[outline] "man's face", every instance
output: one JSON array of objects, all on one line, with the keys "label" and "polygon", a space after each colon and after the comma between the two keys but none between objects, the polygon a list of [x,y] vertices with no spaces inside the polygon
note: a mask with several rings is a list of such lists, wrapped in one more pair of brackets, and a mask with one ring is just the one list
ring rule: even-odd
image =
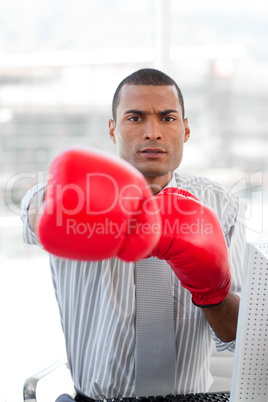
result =
[{"label": "man's face", "polygon": [[183,119],[181,107],[175,86],[154,86],[132,85],[124,85],[121,89],[116,123],[112,120],[109,121],[109,130],[111,139],[118,145],[119,155],[124,159],[136,167],[146,178],[149,184],[156,184],[162,186],[166,185],[170,179],[173,171],[180,165],[183,153],[183,144],[188,140],[190,133],[187,119]]}]

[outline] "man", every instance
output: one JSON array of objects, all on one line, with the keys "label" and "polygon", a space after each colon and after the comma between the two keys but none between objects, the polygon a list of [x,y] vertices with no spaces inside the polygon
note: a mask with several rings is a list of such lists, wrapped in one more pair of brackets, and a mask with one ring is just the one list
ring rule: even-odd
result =
[{"label": "man", "polygon": [[[183,97],[177,85],[172,79],[161,72],[153,69],[142,69],[129,76],[119,86],[113,98],[113,118],[109,122],[109,131],[111,139],[117,145],[120,157],[134,166],[145,178],[156,199],[160,196],[164,188],[177,188],[187,190],[218,215],[228,248],[232,272],[232,284],[219,304],[214,302],[212,306],[192,304],[192,296],[187,287],[183,286],[174,271],[170,270],[174,308],[175,352],[174,386],[169,393],[206,392],[212,382],[209,367],[211,333],[219,350],[234,350],[239,301],[238,294],[240,290],[244,248],[244,236],[242,228],[238,221],[238,200],[220,185],[203,178],[196,177],[176,170],[181,163],[184,145],[190,137],[190,130],[187,119],[184,115]],[[136,344],[135,331],[136,308],[135,295],[135,277],[136,263],[126,262],[127,258],[106,258],[101,261],[86,261],[80,258],[59,258],[50,253],[50,261],[53,281],[65,336],[68,360],[76,389],[80,395],[77,400],[83,400],[83,395],[95,399],[129,396],[135,396],[135,348]],[[25,241],[39,245],[40,223],[37,219],[38,201],[46,185],[39,185],[27,194],[22,203]],[[159,260],[156,268],[162,266],[165,262]],[[95,245],[100,243],[97,238]]]}]

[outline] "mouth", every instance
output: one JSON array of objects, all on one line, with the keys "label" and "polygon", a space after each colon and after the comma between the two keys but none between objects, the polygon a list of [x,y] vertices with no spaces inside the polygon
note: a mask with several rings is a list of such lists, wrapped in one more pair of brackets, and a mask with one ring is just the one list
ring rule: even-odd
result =
[{"label": "mouth", "polygon": [[166,154],[166,153],[167,152],[160,148],[145,148],[140,151],[140,154],[148,158],[158,158]]}]

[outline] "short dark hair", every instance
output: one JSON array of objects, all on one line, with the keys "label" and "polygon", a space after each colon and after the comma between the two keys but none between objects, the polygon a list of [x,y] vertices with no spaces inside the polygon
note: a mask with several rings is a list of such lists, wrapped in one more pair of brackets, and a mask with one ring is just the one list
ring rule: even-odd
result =
[{"label": "short dark hair", "polygon": [[155,69],[149,68],[144,68],[137,71],[126,77],[118,86],[115,92],[113,97],[112,108],[112,112],[113,120],[116,121],[116,116],[117,110],[120,100],[120,92],[121,88],[125,85],[144,85],[163,86],[167,86],[171,85],[176,87],[179,100],[182,109],[182,113],[183,119],[185,113],[183,96],[180,89],[175,81],[167,75],[161,71]]}]

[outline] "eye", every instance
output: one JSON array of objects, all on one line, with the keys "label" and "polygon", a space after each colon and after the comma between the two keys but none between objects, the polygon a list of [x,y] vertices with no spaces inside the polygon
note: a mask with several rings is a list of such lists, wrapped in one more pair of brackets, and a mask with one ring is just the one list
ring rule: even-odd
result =
[{"label": "eye", "polygon": [[170,122],[177,120],[173,117],[169,116],[166,116],[162,118],[161,121]]},{"label": "eye", "polygon": [[126,119],[133,122],[136,122],[141,121],[141,117],[137,116],[131,116]]}]

